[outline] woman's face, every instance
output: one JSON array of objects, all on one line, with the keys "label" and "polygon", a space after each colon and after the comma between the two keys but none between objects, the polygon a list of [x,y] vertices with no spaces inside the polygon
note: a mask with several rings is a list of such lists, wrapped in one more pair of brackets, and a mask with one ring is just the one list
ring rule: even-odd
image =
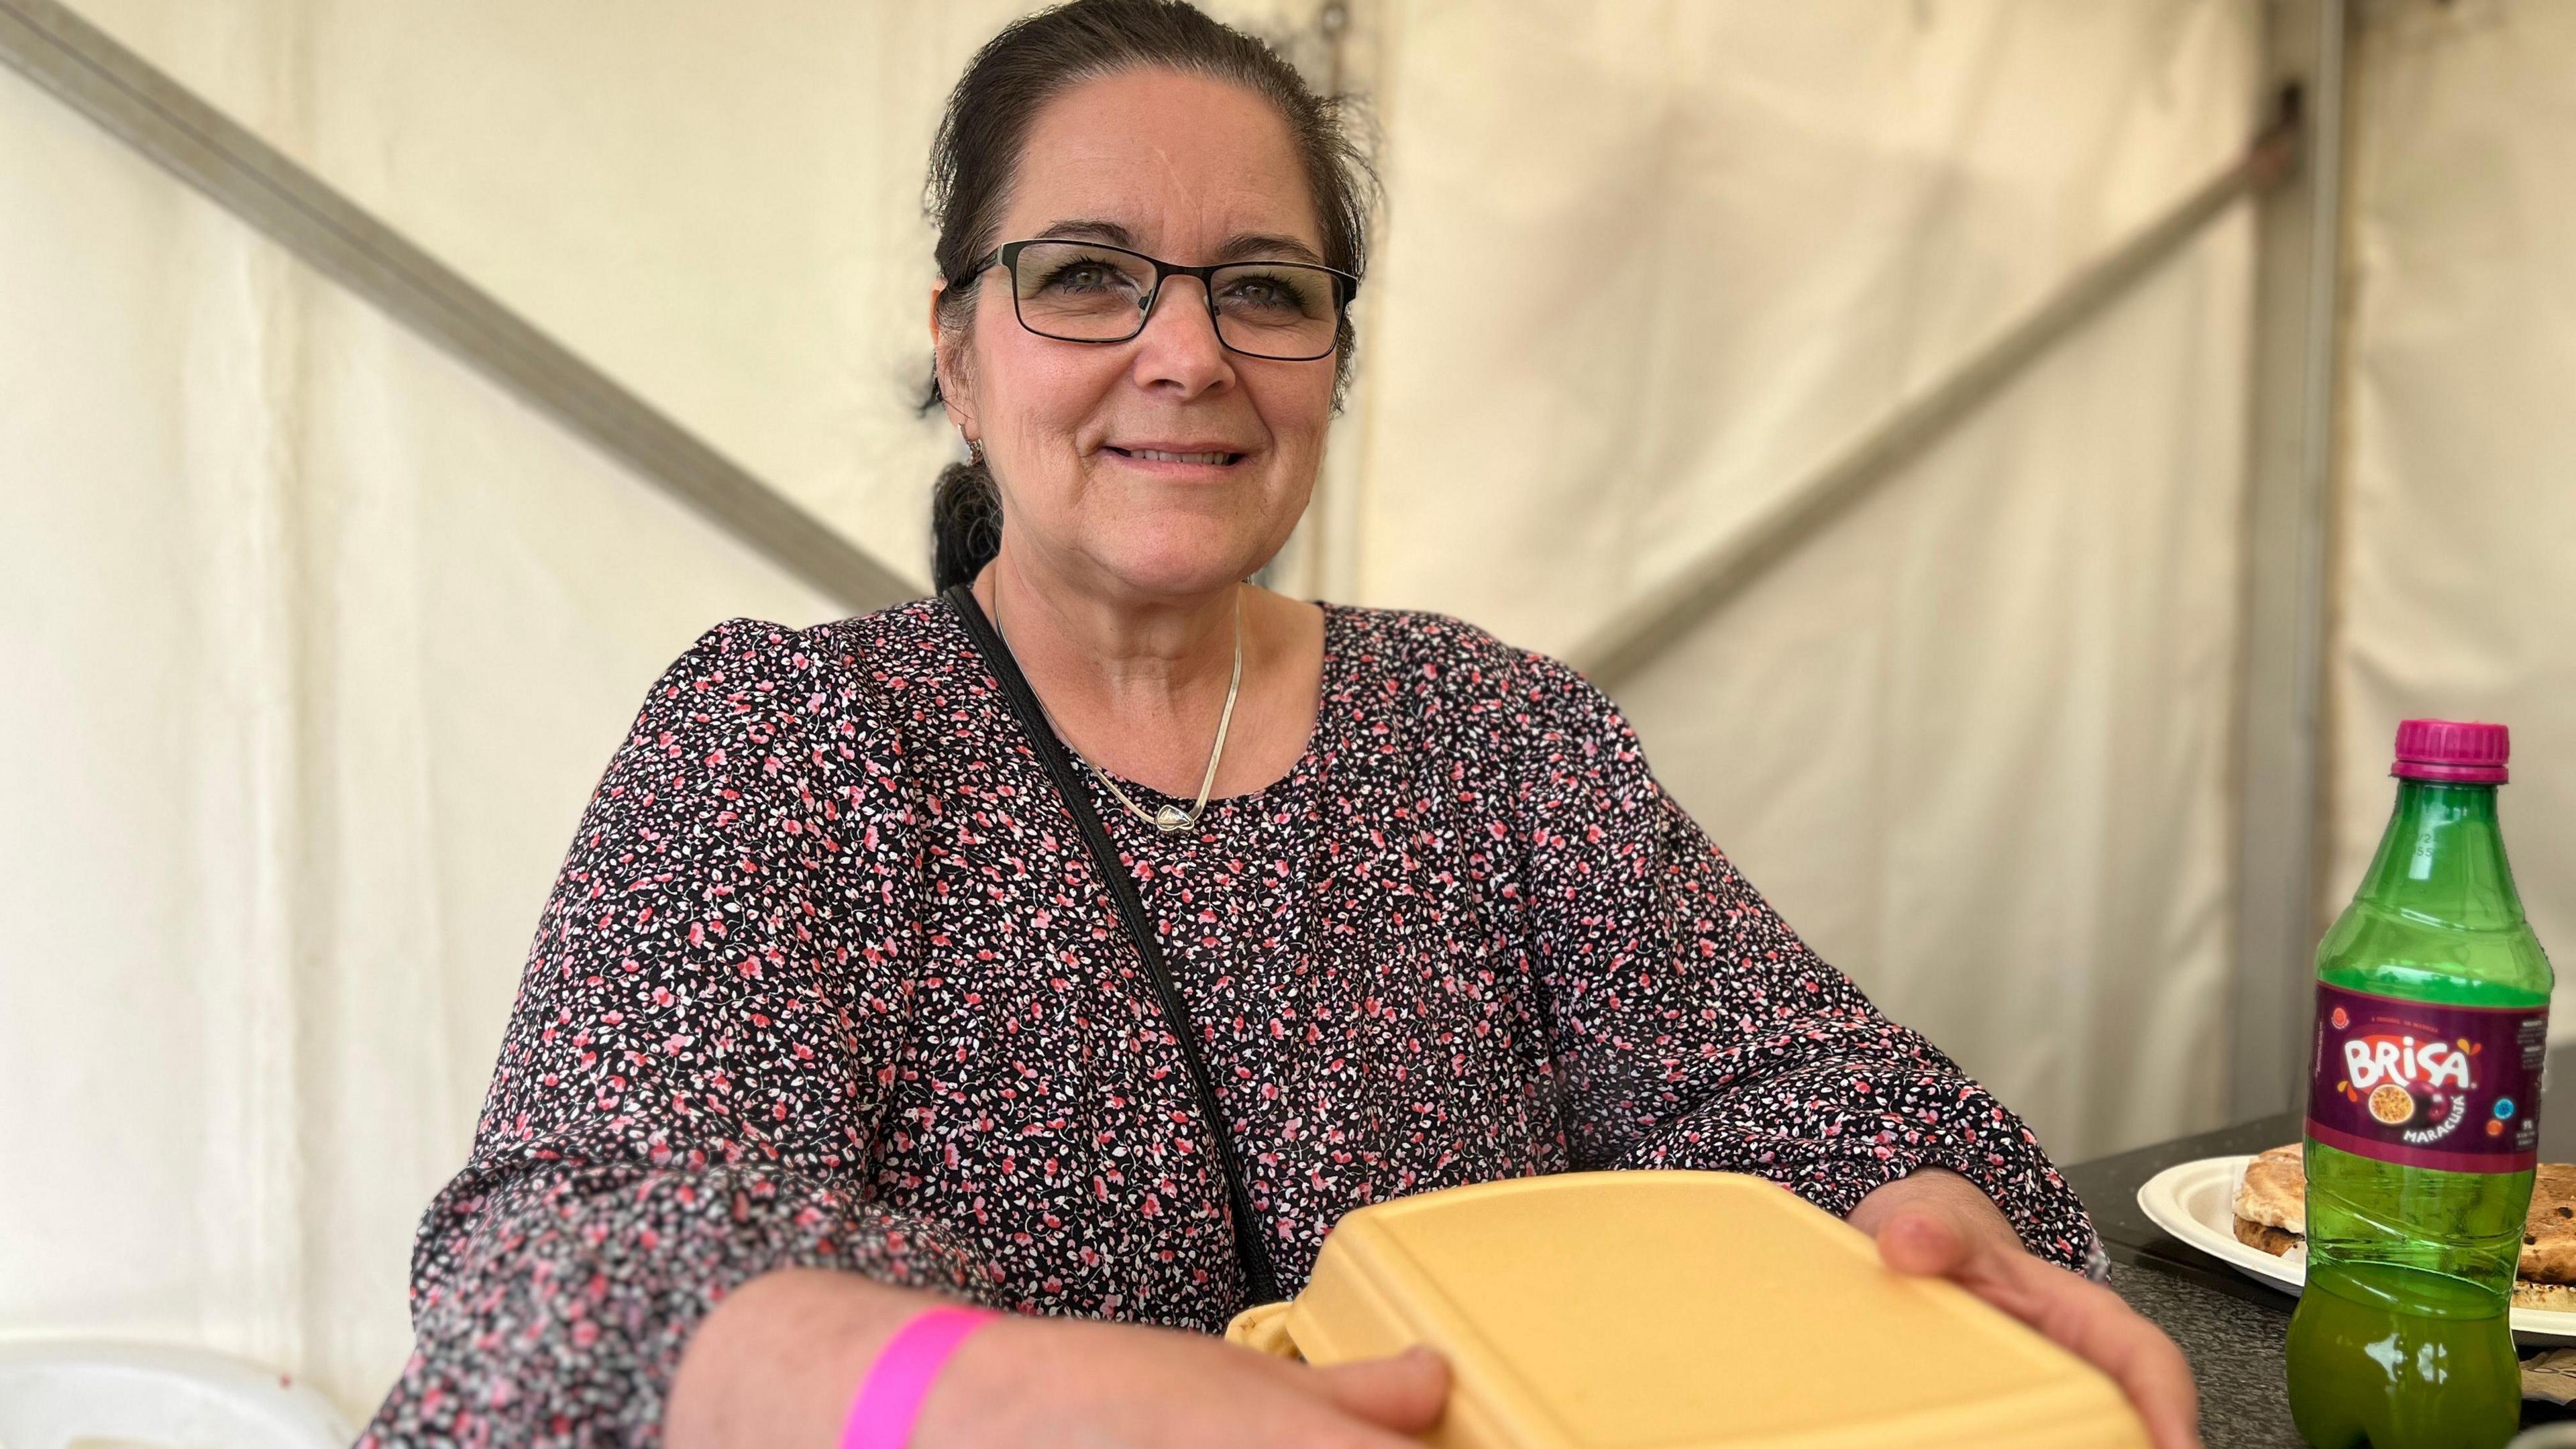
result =
[{"label": "woman's face", "polygon": [[[953,419],[982,444],[1004,499],[1006,550],[1024,552],[1051,574],[1128,596],[1169,598],[1209,592],[1248,575],[1275,555],[1305,507],[1317,476],[1331,408],[1335,361],[1265,361],[1221,348],[1196,278],[1167,280],[1141,335],[1123,344],[1089,344],[1041,338],[1015,320],[1009,272],[996,266],[981,278],[970,336],[942,338],[941,376]],[[1262,97],[1231,83],[1155,68],[1082,83],[1039,112],[1021,155],[996,239],[1007,242],[1052,233],[1117,244],[1178,264],[1250,259],[1227,251],[1251,237],[1291,239],[1309,256],[1274,245],[1257,256],[1319,260],[1324,239],[1286,123]],[[1233,455],[1222,463],[1162,461],[1136,455],[1143,451]]]}]

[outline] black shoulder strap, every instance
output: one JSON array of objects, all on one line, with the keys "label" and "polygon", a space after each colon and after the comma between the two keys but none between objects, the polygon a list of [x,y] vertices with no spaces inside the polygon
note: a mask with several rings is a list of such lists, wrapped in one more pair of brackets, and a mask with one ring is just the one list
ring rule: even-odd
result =
[{"label": "black shoulder strap", "polygon": [[1253,1216],[1241,1159],[1219,1107],[1192,1022],[1171,977],[1157,938],[1133,880],[1092,807],[1071,758],[1043,714],[1038,701],[1012,655],[967,586],[957,584],[942,593],[1000,686],[1076,823],[1144,965],[1174,1035],[1226,1183],[1236,1258],[1252,1303],[1274,1302],[1282,1296],[1263,1236]]}]

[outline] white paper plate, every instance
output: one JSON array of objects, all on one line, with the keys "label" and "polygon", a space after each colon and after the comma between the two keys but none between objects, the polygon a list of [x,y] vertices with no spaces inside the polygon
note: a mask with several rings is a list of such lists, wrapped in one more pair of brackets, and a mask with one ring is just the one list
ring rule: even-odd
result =
[{"label": "white paper plate", "polygon": [[[2239,1271],[2297,1294],[2304,1284],[2304,1249],[2276,1256],[2238,1241],[2234,1235],[2232,1202],[2250,1156],[2224,1156],[2181,1163],[2151,1177],[2138,1191],[2139,1206],[2152,1221],[2182,1242],[2222,1260]],[[2576,1313],[2519,1308],[2511,1309],[2511,1324],[2517,1339],[2529,1343],[2576,1344]]]}]

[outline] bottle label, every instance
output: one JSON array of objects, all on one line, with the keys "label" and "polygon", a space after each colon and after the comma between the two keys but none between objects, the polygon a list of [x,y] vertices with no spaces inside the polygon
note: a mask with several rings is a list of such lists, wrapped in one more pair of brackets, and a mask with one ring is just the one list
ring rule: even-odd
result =
[{"label": "bottle label", "polygon": [[2537,1160],[2541,1076],[2547,1048],[2545,1006],[2507,1008],[2433,1004],[2354,991],[2319,982],[2306,1128],[2310,1136],[2329,1147],[2389,1164],[2464,1172],[2509,1173],[2532,1169]]}]

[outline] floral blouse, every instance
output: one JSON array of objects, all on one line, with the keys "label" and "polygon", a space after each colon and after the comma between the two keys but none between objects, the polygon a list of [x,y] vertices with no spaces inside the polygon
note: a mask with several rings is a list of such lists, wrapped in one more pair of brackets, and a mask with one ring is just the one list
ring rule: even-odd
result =
[{"label": "floral blouse", "polygon": [[[710,631],[657,682],[586,811],[541,919],[467,1165],[426,1211],[412,1264],[416,1350],[361,1443],[652,1443],[690,1331],[733,1287],[783,1266],[831,1267],[1014,1309],[1218,1331],[1246,1302],[1220,1170],[1168,1021],[1060,796],[949,606],[927,600],[802,631],[738,620]],[[1269,788],[1212,804],[1195,831],[1164,837],[1083,780],[1143,896],[1242,1158],[1257,1231],[1291,1293],[1339,1216],[1366,1203],[1470,1182],[1570,1170],[1688,1168],[1758,1173],[1839,1214],[1881,1185],[1927,1164],[1957,1170],[1997,1201],[2033,1253],[2074,1268],[2100,1261],[2088,1218],[2021,1121],[1919,1035],[1888,1020],[1782,922],[1656,782],[1625,719],[1570,668],[1434,614],[1327,606],[1321,708],[1306,754]],[[1170,798],[1121,781],[1149,812]]]}]

